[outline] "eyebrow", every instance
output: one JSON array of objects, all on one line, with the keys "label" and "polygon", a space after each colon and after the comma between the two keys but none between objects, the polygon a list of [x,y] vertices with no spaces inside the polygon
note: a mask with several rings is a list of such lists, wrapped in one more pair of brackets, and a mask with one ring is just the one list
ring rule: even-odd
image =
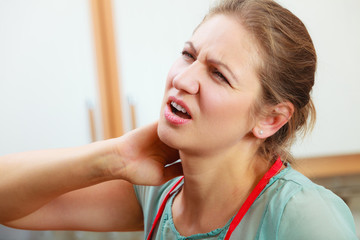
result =
[{"label": "eyebrow", "polygon": [[[207,61],[206,61],[208,64],[217,65],[222,67],[226,69],[230,74],[233,79],[238,82],[238,81],[235,75],[228,66],[224,63],[220,61],[213,59],[207,59]],[[188,45],[189,45],[189,46],[193,52],[197,55],[198,55],[197,51],[192,42],[191,41],[187,41],[187,42],[184,43]]]},{"label": "eyebrow", "polygon": [[194,52],[197,56],[197,52],[196,49],[193,44],[192,42],[188,41],[184,43],[187,44],[190,46],[190,47],[193,52],[194,50]]},{"label": "eyebrow", "polygon": [[230,74],[232,78],[236,81],[238,81],[236,77],[229,67],[224,63],[220,61],[213,59],[208,59],[207,61],[208,63],[220,66],[226,69]]}]

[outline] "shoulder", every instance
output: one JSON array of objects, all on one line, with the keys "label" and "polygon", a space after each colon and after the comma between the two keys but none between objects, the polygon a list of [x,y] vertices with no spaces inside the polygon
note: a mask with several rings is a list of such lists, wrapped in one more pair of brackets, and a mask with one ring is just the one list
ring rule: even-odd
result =
[{"label": "shoulder", "polygon": [[279,177],[274,185],[276,192],[275,197],[278,201],[272,206],[277,209],[275,218],[279,220],[276,228],[278,239],[315,239],[324,240],[334,239],[338,240],[345,239],[356,239],[354,221],[349,209],[342,199],[329,190],[314,183],[310,180],[300,173],[290,167],[285,173]]},{"label": "shoulder", "polygon": [[134,185],[134,188],[137,199],[142,209],[144,217],[144,227],[146,232],[151,228],[153,221],[158,211],[163,200],[167,194],[175,184],[179,181],[181,177],[177,177],[169,181],[162,185],[158,186],[148,186]]},{"label": "shoulder", "polygon": [[139,202],[143,209],[150,206],[147,206],[150,205],[154,207],[161,204],[161,201],[166,195],[170,190],[175,183],[179,181],[180,177],[178,177],[171,180],[170,180],[164,184],[159,186],[150,186],[134,185],[134,188],[136,196]]}]

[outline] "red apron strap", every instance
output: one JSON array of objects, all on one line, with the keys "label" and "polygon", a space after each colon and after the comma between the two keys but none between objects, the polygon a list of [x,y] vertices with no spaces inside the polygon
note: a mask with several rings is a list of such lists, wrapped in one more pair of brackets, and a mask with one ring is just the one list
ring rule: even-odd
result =
[{"label": "red apron strap", "polygon": [[263,177],[252,191],[230,224],[228,231],[224,239],[225,240],[229,240],[232,233],[241,221],[244,216],[247,212],[248,210],[256,199],[272,177],[276,175],[282,167],[283,165],[282,160],[281,162],[280,156],[273,165]]},{"label": "red apron strap", "polygon": [[152,236],[154,230],[157,224],[157,223],[160,219],[165,207],[167,201],[171,195],[173,191],[181,182],[184,178],[185,177],[181,177],[170,190],[165,197],[159,209],[155,218],[151,229],[147,238],[147,240],[150,240]]}]

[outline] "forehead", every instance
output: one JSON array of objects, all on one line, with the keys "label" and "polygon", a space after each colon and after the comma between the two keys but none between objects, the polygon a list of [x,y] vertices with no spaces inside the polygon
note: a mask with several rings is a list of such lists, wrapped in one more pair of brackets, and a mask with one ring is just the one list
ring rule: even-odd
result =
[{"label": "forehead", "polygon": [[257,46],[252,36],[235,17],[221,14],[217,14],[204,21],[196,30],[191,38],[191,41],[200,55],[203,54],[211,57],[224,62],[235,69],[246,69],[254,71],[259,58]]}]

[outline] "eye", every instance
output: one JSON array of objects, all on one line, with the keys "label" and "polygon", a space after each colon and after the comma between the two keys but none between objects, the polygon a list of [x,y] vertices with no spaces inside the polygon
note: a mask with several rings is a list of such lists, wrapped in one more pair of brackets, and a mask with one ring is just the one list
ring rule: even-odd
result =
[{"label": "eye", "polygon": [[185,50],[181,52],[183,53],[181,54],[185,57],[183,58],[195,60],[195,58],[192,54]]},{"label": "eye", "polygon": [[215,76],[217,78],[226,83],[230,85],[230,83],[224,75],[216,69],[213,69],[212,72]]}]

